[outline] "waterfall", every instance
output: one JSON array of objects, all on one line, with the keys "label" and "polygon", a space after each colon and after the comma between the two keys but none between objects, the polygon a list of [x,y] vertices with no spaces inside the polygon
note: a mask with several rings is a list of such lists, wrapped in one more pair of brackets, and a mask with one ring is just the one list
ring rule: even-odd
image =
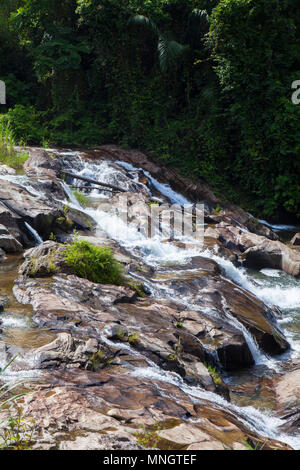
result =
[{"label": "waterfall", "polygon": [[30,231],[33,237],[36,242],[37,245],[39,245],[43,243],[43,239],[39,236],[38,232],[34,229],[26,222],[25,223],[26,228]]}]

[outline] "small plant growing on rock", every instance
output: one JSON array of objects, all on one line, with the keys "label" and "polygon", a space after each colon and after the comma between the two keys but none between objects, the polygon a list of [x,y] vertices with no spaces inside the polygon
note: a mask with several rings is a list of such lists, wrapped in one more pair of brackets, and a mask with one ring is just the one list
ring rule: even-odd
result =
[{"label": "small plant growing on rock", "polygon": [[145,424],[141,426],[141,432],[139,432],[135,433],[135,437],[137,438],[137,443],[142,446],[148,448],[157,448],[158,444],[161,439],[157,432],[161,430],[161,426],[159,424],[155,425],[153,430],[146,430]]},{"label": "small plant growing on rock", "polygon": [[68,265],[71,269],[73,273],[79,277],[84,278],[96,283],[122,285],[124,284],[123,274],[123,270],[121,265],[118,261],[114,259],[113,253],[111,249],[107,247],[99,247],[86,241],[79,241],[76,234],[72,243],[67,245],[64,253],[64,257]]},{"label": "small plant growing on rock", "polygon": [[219,215],[221,213],[222,209],[219,203],[218,203],[214,211],[213,212],[214,215]]},{"label": "small plant growing on rock", "polygon": [[174,348],[174,352],[167,357],[167,360],[170,361],[178,361],[180,357],[181,349],[182,351],[181,341],[181,339],[180,335],[178,339],[178,343]]},{"label": "small plant growing on rock", "polygon": [[260,443],[262,442],[258,441],[257,442],[255,445],[250,443],[249,442],[245,437],[243,440],[248,450],[263,450],[265,443]]},{"label": "small plant growing on rock", "polygon": [[117,332],[117,338],[121,341],[127,341],[128,339],[128,335],[127,331],[124,330],[120,327]]},{"label": "small plant growing on rock", "polygon": [[139,335],[136,333],[129,335],[128,340],[129,343],[135,345],[133,344],[137,344],[139,341]]},{"label": "small plant growing on rock", "polygon": [[222,382],[221,376],[220,375],[216,368],[213,367],[206,363],[204,363],[205,366],[208,370],[213,380],[216,385],[220,385]]},{"label": "small plant growing on rock", "polygon": [[3,441],[0,448],[7,450],[31,450],[33,443],[33,434],[34,426],[29,426],[24,420],[22,416],[22,412],[21,408],[17,408],[17,416],[9,418],[7,427],[4,430],[1,436]]},{"label": "small plant growing on rock", "polygon": [[91,370],[93,371],[97,371],[100,365],[100,364],[103,360],[103,352],[100,350],[98,351],[90,357],[91,366]]}]

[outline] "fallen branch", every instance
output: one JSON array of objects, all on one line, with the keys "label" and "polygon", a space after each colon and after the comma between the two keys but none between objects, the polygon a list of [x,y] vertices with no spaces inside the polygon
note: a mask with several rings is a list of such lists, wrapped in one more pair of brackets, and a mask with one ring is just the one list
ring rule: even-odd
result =
[{"label": "fallen branch", "polygon": [[97,181],[90,178],[79,175],[76,175],[67,171],[62,171],[63,174],[72,178],[77,179],[93,184],[101,186],[105,188],[109,188],[118,192],[126,192],[126,190],[117,186],[106,183],[102,183]]},{"label": "fallen branch", "polygon": [[[70,185],[73,189],[87,190],[91,191],[90,190],[98,189],[99,191],[99,188],[87,186],[81,185]],[[108,187],[107,189],[106,187],[106,190],[116,192],[116,190],[112,190],[114,189]]]}]

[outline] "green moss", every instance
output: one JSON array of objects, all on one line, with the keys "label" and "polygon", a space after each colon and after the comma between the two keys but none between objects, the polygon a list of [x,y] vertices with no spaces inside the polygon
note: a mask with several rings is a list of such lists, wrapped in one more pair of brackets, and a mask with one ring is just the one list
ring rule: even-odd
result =
[{"label": "green moss", "polygon": [[91,365],[91,367],[92,371],[96,371],[98,370],[101,363],[102,361],[103,363],[103,352],[100,350],[98,351],[90,357]]},{"label": "green moss", "polygon": [[74,226],[74,224],[71,218],[67,216],[63,217],[58,217],[56,220],[56,224],[60,225],[60,228],[64,231],[68,232],[71,231]]},{"label": "green moss", "polygon": [[88,206],[90,202],[88,197],[84,194],[83,193],[76,190],[73,190],[73,193],[79,203],[82,207],[86,207]]},{"label": "green moss", "polygon": [[147,295],[144,290],[145,288],[143,284],[138,284],[136,283],[132,280],[128,280],[126,283],[127,286],[136,292],[139,297],[145,298]]},{"label": "green moss", "polygon": [[139,341],[139,335],[136,333],[134,334],[129,335],[128,340],[129,343],[135,345],[133,344],[137,344]]}]

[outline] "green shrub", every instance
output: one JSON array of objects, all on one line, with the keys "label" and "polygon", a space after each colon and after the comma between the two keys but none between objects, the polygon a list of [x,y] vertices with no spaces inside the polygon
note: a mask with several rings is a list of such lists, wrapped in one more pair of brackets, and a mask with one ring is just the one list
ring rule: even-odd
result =
[{"label": "green shrub", "polygon": [[107,247],[98,247],[86,241],[79,241],[76,236],[74,242],[66,246],[64,255],[67,263],[72,270],[78,277],[85,278],[93,282],[97,283],[121,285],[124,284],[122,267],[120,263],[114,259],[112,250]]},{"label": "green shrub", "polygon": [[28,159],[29,155],[25,153],[16,152],[14,148],[16,144],[14,136],[12,131],[9,125],[2,120],[0,120],[0,163],[4,164],[16,169],[20,169],[23,167],[23,163]]}]

